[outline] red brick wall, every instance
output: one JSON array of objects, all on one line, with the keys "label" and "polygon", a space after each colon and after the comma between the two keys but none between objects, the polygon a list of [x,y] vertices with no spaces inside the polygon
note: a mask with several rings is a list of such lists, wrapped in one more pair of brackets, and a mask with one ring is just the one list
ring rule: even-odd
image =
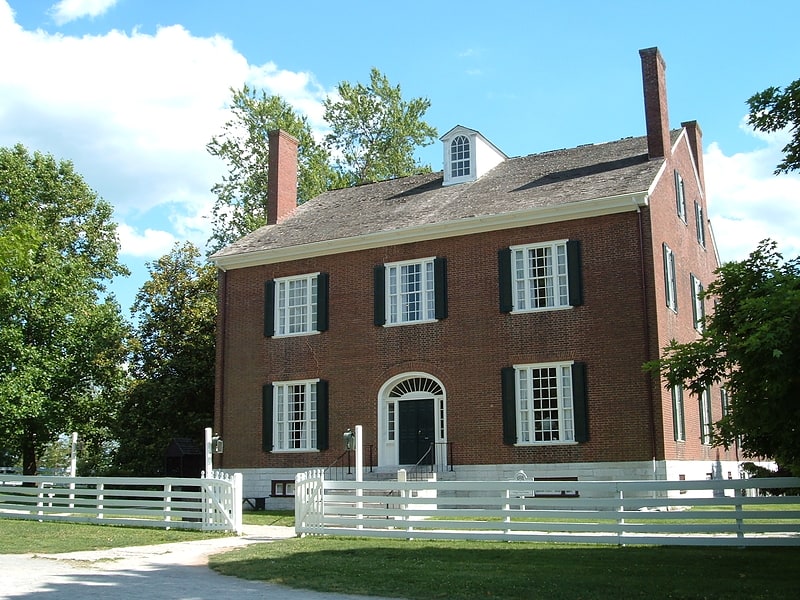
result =
[{"label": "red brick wall", "polygon": [[[683,343],[697,338],[699,334],[694,330],[690,274],[694,274],[707,287],[714,279],[714,272],[718,265],[710,231],[706,222],[706,243],[704,248],[697,242],[694,202],[699,201],[706,219],[708,214],[702,175],[693,159],[689,138],[684,133],[675,146],[655,189],[651,195],[648,209],[652,230],[651,249],[653,256],[654,291],[658,325],[655,334],[657,348],[663,348],[673,339]],[[700,415],[698,398],[684,391],[685,415],[685,442],[674,441],[671,392],[663,387],[663,382],[657,382],[654,391],[664,409],[658,424],[664,443],[664,451],[666,459],[709,460],[735,460],[735,450],[726,451],[700,444]],[[678,309],[677,314],[666,307],[662,249],[665,241],[675,253],[678,296]],[[686,205],[686,223],[677,216],[674,177],[675,168],[681,175],[684,182]],[[719,420],[722,410],[719,386],[712,389],[712,420]],[[713,309],[713,302],[706,299],[705,306],[707,316]]]},{"label": "red brick wall", "polygon": [[[638,213],[630,213],[425,242],[228,271],[221,297],[220,317],[225,323],[225,335],[220,337],[220,359],[224,362],[219,383],[217,427],[226,443],[222,466],[227,468],[313,466],[328,466],[341,451],[339,433],[358,423],[364,426],[364,443],[377,445],[377,398],[380,387],[392,376],[412,369],[426,372],[442,380],[447,394],[448,440],[454,443],[454,461],[458,464],[649,460],[663,443],[652,438],[652,412],[660,419],[656,431],[661,436],[660,408],[652,406],[654,387],[641,368],[656,337],[646,340]],[[514,364],[565,360],[584,361],[587,367],[590,442],[574,445],[535,447],[515,447],[502,445],[500,369]],[[579,239],[582,245],[584,305],[572,309],[513,315],[499,313],[497,250],[510,245],[549,241],[559,239]],[[264,453],[261,449],[261,387],[271,381],[317,377],[329,380],[331,449],[321,453]],[[443,255],[448,259],[448,318],[440,322],[393,327],[373,326],[372,268],[379,263]],[[263,290],[266,279],[318,271],[330,273],[330,330],[316,335],[277,339],[263,338]],[[645,258],[649,265],[654,259],[651,247],[645,245]],[[647,292],[653,296],[654,276],[650,272]],[[651,311],[651,331],[658,329]]]}]

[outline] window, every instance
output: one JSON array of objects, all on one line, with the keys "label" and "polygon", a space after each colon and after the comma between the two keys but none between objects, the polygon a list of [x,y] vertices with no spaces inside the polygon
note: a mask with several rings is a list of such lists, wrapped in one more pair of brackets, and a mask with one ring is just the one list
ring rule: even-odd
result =
[{"label": "window", "polygon": [[326,330],[328,323],[328,275],[324,273],[315,273],[269,280],[265,285],[264,333],[266,337],[279,336],[303,335]]},{"label": "window", "polygon": [[703,247],[705,247],[705,232],[703,211],[702,207],[699,202],[695,202],[695,216],[696,226],[697,240],[699,244]]},{"label": "window", "polygon": [[315,379],[285,382],[276,382],[264,386],[263,395],[263,449],[268,452],[325,450],[328,446],[327,424],[328,420],[328,385],[326,380]]},{"label": "window", "polygon": [[700,425],[701,443],[704,445],[711,445],[713,429],[711,403],[711,395],[710,390],[708,387],[702,391],[699,399],[700,417]]},{"label": "window", "polygon": [[675,256],[673,252],[665,242],[663,248],[664,275],[665,281],[666,303],[667,307],[676,312],[678,311],[677,296],[677,288],[676,271]]},{"label": "window", "polygon": [[471,173],[470,158],[471,160],[470,143],[466,136],[461,135],[454,138],[450,145],[450,158],[451,178],[455,178],[469,176]]},{"label": "window", "polygon": [[704,289],[702,283],[694,275],[690,274],[690,281],[692,293],[693,316],[694,328],[702,334],[704,326],[705,311],[704,307],[703,296]]},{"label": "window", "polygon": [[585,364],[568,362],[522,365],[507,368],[502,370],[504,439],[505,443],[518,445],[561,444],[588,441],[588,433],[586,403]]},{"label": "window", "polygon": [[676,202],[677,214],[682,221],[686,222],[686,213],[685,190],[684,182],[677,170],[674,173],[676,193]]},{"label": "window", "polygon": [[501,250],[499,254],[500,307],[502,312],[524,312],[582,305],[580,246],[578,242],[573,240],[516,246]]},{"label": "window", "polygon": [[723,386],[720,391],[721,409],[723,417],[727,416],[729,412],[729,397],[727,389]]},{"label": "window", "polygon": [[433,321],[447,317],[446,270],[446,260],[442,258],[428,258],[419,260],[391,263],[375,266],[375,325],[395,325]]},{"label": "window", "polygon": [[673,411],[673,419],[674,439],[677,441],[685,441],[684,401],[682,384],[672,386],[671,390]]}]

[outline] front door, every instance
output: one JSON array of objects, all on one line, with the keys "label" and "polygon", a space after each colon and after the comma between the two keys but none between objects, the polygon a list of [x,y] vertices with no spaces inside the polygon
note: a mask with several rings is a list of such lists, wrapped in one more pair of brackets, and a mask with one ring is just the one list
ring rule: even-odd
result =
[{"label": "front door", "polygon": [[[415,465],[425,454],[435,440],[434,409],[434,399],[419,399],[417,400],[406,400],[398,402],[399,422],[399,463],[403,465]],[[427,456],[426,463],[431,459]]]}]

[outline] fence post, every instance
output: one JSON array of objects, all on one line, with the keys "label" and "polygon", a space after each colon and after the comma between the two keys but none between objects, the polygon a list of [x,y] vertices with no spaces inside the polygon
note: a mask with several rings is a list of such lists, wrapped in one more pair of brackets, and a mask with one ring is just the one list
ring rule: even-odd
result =
[{"label": "fence post", "polygon": [[738,501],[735,506],[736,519],[737,533],[737,537],[742,543],[741,547],[745,547],[744,541],[743,520],[743,505],[741,501]]},{"label": "fence post", "polygon": [[237,535],[242,535],[243,531],[242,522],[243,483],[243,473],[234,473],[233,478],[233,488],[232,492],[233,506],[233,519],[235,531]]},{"label": "fence post", "polygon": [[172,495],[173,487],[171,483],[167,483],[165,486],[165,496],[164,500],[165,506],[164,512],[165,512],[165,522],[171,522]]},{"label": "fence post", "polygon": [[[624,517],[619,517],[617,522],[620,528],[617,534],[618,540],[618,545],[623,546],[624,544],[622,540],[624,534],[623,530],[621,526],[624,525],[625,521]],[[624,497],[624,492],[620,489],[618,492],[618,497],[620,501],[618,511],[620,514],[624,514],[624,507],[623,503]]]},{"label": "fence post", "polygon": [[98,493],[96,494],[97,512],[97,516],[98,520],[102,520],[104,517],[103,508],[104,510],[104,483],[100,482],[96,484],[96,489]]}]

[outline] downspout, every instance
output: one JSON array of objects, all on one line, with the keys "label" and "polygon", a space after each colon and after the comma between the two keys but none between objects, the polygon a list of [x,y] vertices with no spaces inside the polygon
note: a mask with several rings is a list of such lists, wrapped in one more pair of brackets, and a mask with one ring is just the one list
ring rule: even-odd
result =
[{"label": "downspout", "polygon": [[[647,285],[644,246],[643,223],[642,209],[639,206],[637,213],[639,240],[641,280],[641,288],[642,308],[644,321],[643,325],[644,335],[644,349],[647,360],[651,360],[651,348],[649,318],[647,296]],[[651,447],[654,466],[653,478],[656,479],[655,464],[657,451],[654,402],[652,373],[646,372],[647,386],[647,395],[650,425]]]}]

